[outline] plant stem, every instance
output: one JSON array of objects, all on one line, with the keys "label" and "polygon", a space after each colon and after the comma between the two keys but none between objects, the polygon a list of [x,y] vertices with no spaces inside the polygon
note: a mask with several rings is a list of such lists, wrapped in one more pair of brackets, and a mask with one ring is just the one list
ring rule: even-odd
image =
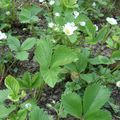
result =
[{"label": "plant stem", "polygon": [[15,4],[15,0],[12,0],[12,20],[15,21],[16,19],[16,9]]},{"label": "plant stem", "polygon": [[119,64],[111,71],[112,73],[116,70],[119,70],[120,68],[120,64]]},{"label": "plant stem", "polygon": [[109,27],[107,28],[111,30],[109,31],[108,32],[105,36],[102,42],[102,46],[106,41],[107,37],[109,36],[112,31],[111,29],[112,29],[109,25],[106,27]]},{"label": "plant stem", "polygon": [[45,84],[45,83],[41,86],[39,86],[41,87],[35,90],[34,98],[38,101],[40,98],[42,94]]},{"label": "plant stem", "polygon": [[8,67],[3,76],[4,78],[8,73],[8,72],[13,65],[15,64],[16,60],[15,58],[14,60],[10,66]]}]

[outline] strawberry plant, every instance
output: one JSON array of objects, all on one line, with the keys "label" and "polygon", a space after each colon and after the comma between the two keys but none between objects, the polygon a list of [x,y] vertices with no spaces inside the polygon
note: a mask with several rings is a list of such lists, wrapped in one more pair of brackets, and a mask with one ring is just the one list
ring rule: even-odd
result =
[{"label": "strawberry plant", "polygon": [[[84,93],[83,99],[81,99],[79,95],[75,93],[65,93],[62,97],[62,103],[64,107],[65,110],[70,114],[81,120],[83,119],[86,120],[95,120],[96,118],[97,117],[101,119],[101,118],[105,120],[111,120],[112,118],[109,112],[101,110],[100,109],[108,100],[110,96],[110,93],[108,89],[104,88],[104,87],[97,84],[93,84],[95,85],[91,85],[87,87]],[[104,95],[102,98],[101,95],[104,94]]]},{"label": "strawberry plant", "polygon": [[120,68],[120,41],[119,14],[118,6],[116,6],[116,1],[108,0],[34,0],[22,0],[24,1],[16,0],[0,0],[0,15],[1,13],[0,22],[0,89],[0,120],[64,120],[72,119],[79,120],[117,120],[120,118],[119,101],[120,97],[119,93],[120,83],[120,74],[119,76]]},{"label": "strawberry plant", "polygon": [[36,43],[36,39],[34,38],[28,38],[21,44],[23,45],[20,45],[20,41],[16,38],[11,36],[9,36],[7,40],[7,43],[9,47],[11,50],[12,51],[15,53],[15,58],[22,61],[23,60],[27,60],[28,58],[29,53],[27,51],[31,49],[35,44]]}]

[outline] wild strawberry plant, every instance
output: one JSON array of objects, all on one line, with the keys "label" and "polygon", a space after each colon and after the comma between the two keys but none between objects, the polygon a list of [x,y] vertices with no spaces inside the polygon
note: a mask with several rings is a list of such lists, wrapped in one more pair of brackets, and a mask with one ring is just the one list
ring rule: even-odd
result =
[{"label": "wild strawberry plant", "polygon": [[[120,57],[120,50],[119,33],[120,35],[119,21],[118,17],[113,17],[109,12],[103,11],[108,9],[112,11],[115,5],[112,1],[108,0],[47,0],[38,0],[37,2],[29,1],[17,5],[19,1],[11,0],[1,0],[0,3],[1,16],[0,21],[0,71],[0,84],[4,83],[5,89],[0,90],[0,105],[2,109],[0,109],[0,120],[52,120],[56,119],[59,120],[63,118],[66,119],[70,116],[76,119],[81,120],[112,120],[112,113],[110,110],[111,107],[119,119],[119,106],[115,104],[111,96],[113,88],[120,88],[120,67],[119,63]],[[56,103],[53,99],[53,104],[47,103],[46,104],[56,115],[52,116],[48,114],[39,102],[44,94],[44,90],[48,88],[54,89],[61,86],[65,88],[61,90],[62,92],[61,96]],[[21,70],[19,65],[31,62],[31,58],[37,66],[35,72],[30,72],[30,70]],[[102,53],[101,50],[96,51],[92,48],[105,47],[110,51],[107,55],[104,50],[104,48]]]}]

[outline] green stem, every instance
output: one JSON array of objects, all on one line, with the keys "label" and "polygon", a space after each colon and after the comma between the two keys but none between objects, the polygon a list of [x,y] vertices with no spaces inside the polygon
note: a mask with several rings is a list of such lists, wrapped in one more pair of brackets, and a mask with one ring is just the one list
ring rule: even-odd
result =
[{"label": "green stem", "polygon": [[107,25],[108,29],[110,29],[106,35],[105,36],[102,42],[102,46],[104,44],[107,38],[110,34],[112,32],[112,28],[110,28],[109,24],[108,27]]},{"label": "green stem", "polygon": [[16,63],[16,59],[14,59],[14,60],[10,66],[8,67],[3,76],[4,78],[8,73],[8,72],[12,66]]},{"label": "green stem", "polygon": [[57,111],[56,110],[57,119],[55,120],[59,120],[59,115]]},{"label": "green stem", "polygon": [[12,20],[15,21],[16,19],[16,9],[15,4],[15,0],[12,0]]},{"label": "green stem", "polygon": [[34,98],[38,101],[40,98],[42,94],[43,90],[45,86],[45,82],[42,86],[39,87],[41,88],[36,89],[34,96]]},{"label": "green stem", "polygon": [[112,74],[115,70],[119,70],[120,68],[120,64],[118,64],[111,72]]}]

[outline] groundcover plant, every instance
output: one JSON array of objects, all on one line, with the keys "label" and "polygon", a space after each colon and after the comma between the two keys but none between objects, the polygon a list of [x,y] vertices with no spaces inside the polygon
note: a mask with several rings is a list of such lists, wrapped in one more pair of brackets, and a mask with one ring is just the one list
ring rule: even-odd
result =
[{"label": "groundcover plant", "polygon": [[0,0],[0,120],[119,120],[120,118],[120,29],[119,25],[120,19],[119,1],[107,0]]}]

